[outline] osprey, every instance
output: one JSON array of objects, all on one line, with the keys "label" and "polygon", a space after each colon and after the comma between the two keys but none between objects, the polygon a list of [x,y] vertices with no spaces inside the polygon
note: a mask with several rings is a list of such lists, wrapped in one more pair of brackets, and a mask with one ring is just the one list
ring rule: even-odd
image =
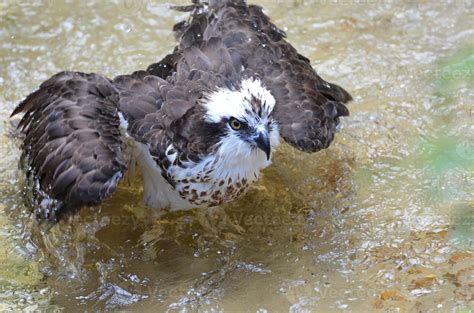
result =
[{"label": "osprey", "polygon": [[22,147],[27,176],[34,182],[35,199],[39,199],[36,211],[38,217],[53,221],[84,206],[95,205],[110,197],[126,171],[125,140],[133,140],[136,160],[142,168],[146,206],[175,210],[216,206],[238,198],[269,164],[280,137],[294,147],[305,152],[314,152],[328,147],[333,139],[340,117],[350,114],[344,104],[353,99],[345,90],[322,79],[311,66],[310,61],[285,40],[286,34],[272,23],[259,6],[246,4],[243,0],[211,1],[207,2],[195,0],[192,5],[174,8],[190,13],[190,18],[173,26],[178,43],[173,52],[143,71],[110,79],[94,73],[60,72],[49,79],[17,106],[12,115],[25,112],[18,126],[25,135]]}]

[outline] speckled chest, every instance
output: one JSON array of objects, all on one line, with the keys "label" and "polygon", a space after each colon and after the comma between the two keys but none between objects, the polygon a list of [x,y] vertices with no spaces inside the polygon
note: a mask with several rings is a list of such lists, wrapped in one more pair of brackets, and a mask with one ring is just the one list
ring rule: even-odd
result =
[{"label": "speckled chest", "polygon": [[246,178],[238,179],[234,181],[230,177],[226,179],[216,180],[209,180],[189,179],[177,180],[175,189],[181,197],[187,200],[197,206],[216,206],[236,199],[248,189],[249,184]]},{"label": "speckled chest", "polygon": [[192,158],[183,154],[179,154],[172,148],[166,149],[166,156],[158,162],[162,170],[163,175],[181,197],[197,207],[205,206],[208,207],[216,206],[234,200],[243,194],[248,188],[250,184],[258,179],[258,172],[252,172],[240,171],[239,168],[226,168],[218,158],[211,155],[203,158]]}]

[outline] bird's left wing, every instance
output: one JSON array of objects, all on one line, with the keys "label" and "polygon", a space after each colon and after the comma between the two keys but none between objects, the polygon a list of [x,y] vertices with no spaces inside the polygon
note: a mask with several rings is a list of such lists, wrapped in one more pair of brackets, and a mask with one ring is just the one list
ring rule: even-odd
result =
[{"label": "bird's left wing", "polygon": [[22,156],[29,179],[35,184],[37,202],[36,215],[41,218],[56,221],[66,213],[73,212],[83,206],[97,204],[109,197],[115,190],[126,168],[122,152],[122,144],[117,107],[117,92],[111,81],[99,75],[74,72],[62,72],[55,75],[42,84],[39,89],[31,94],[19,104],[12,114],[25,113],[18,126],[26,134],[22,145],[23,152]]},{"label": "bird's left wing", "polygon": [[340,117],[350,115],[345,103],[352,100],[351,95],[339,86],[325,81],[316,72],[306,58],[291,50],[278,61],[271,63],[266,62],[258,67],[262,69],[262,75],[265,83],[269,88],[276,99],[275,116],[279,126],[280,134],[286,142],[298,149],[307,152],[315,152],[328,147],[334,138]]},{"label": "bird's left wing", "polygon": [[261,7],[251,5],[246,8],[240,6],[233,8],[222,9],[222,13],[218,13],[211,29],[206,30],[203,37],[220,36],[233,57],[241,62],[247,70],[251,70],[261,77],[276,100],[274,115],[279,127],[280,134],[284,140],[297,149],[307,152],[314,152],[328,147],[333,140],[340,117],[349,115],[349,111],[345,104],[353,98],[340,86],[327,82],[318,75],[311,65],[310,60],[300,54],[290,43],[285,40],[286,34],[275,26],[264,13]]}]

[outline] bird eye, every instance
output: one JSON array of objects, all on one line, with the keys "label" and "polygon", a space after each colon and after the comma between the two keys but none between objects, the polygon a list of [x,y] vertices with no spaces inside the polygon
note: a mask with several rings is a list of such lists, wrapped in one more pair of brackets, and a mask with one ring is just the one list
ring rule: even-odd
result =
[{"label": "bird eye", "polygon": [[242,125],[242,123],[238,120],[234,118],[231,118],[229,122],[230,125],[232,129],[237,130],[241,129]]},{"label": "bird eye", "polygon": [[270,117],[268,120],[268,126],[270,126],[272,124],[273,120],[274,119]]}]

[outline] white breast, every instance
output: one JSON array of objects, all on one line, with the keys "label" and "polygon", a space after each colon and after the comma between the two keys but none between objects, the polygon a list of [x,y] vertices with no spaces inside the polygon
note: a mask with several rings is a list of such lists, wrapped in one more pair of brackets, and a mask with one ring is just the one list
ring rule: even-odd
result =
[{"label": "white breast", "polygon": [[[225,148],[218,153],[209,156],[197,163],[190,161],[179,166],[172,164],[167,171],[175,182],[174,188],[167,182],[162,175],[161,169],[152,158],[146,145],[137,142],[137,150],[136,157],[142,169],[144,180],[144,197],[145,205],[152,208],[167,208],[173,211],[189,209],[204,206],[215,206],[233,200],[246,190],[249,185],[258,179],[261,170],[271,164],[262,151],[256,150],[251,154],[241,154],[244,151],[232,150],[232,158]],[[167,156],[171,164],[177,156],[176,152]],[[174,147],[169,146],[167,151]]]},{"label": "white breast", "polygon": [[[267,160],[264,153],[256,150],[252,153],[243,155],[235,150],[235,145],[231,155],[220,148],[215,154],[212,154],[197,163],[190,161],[181,166],[175,165],[170,166],[169,172],[176,183],[175,187],[177,192],[184,197],[197,206],[213,206],[233,200],[246,190],[249,185],[257,180],[262,169],[268,166],[271,162]],[[171,164],[176,156],[172,155],[170,157]]]}]

